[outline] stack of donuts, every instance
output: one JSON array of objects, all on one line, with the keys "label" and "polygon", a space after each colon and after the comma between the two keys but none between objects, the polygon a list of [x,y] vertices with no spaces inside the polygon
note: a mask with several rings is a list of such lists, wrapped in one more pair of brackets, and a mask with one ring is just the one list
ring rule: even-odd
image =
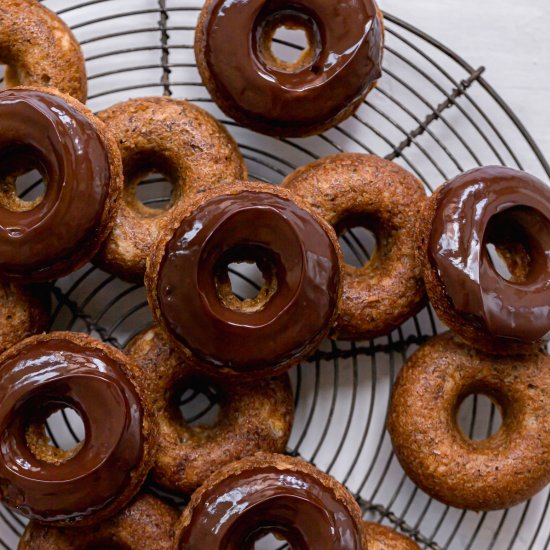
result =
[{"label": "stack of donuts", "polygon": [[[540,346],[550,331],[550,190],[534,177],[504,168],[483,168],[458,177],[427,198],[422,183],[397,164],[371,155],[344,153],[321,159],[290,174],[279,187],[251,181],[235,140],[213,116],[185,100],[163,97],[134,98],[95,115],[86,108],[86,72],[79,44],[63,22],[35,0],[3,0],[0,10],[0,60],[6,64],[5,90],[0,91],[0,281],[0,500],[30,520],[19,546],[21,550],[125,548],[150,550],[250,549],[268,533],[301,550],[418,549],[414,541],[385,527],[363,521],[358,500],[336,480],[297,457],[284,454],[293,424],[294,400],[288,372],[328,338],[357,341],[389,334],[426,305],[426,292],[436,312],[455,332],[434,337],[413,355],[399,375],[387,424],[399,459],[412,480],[433,497],[462,509],[485,510],[510,506],[533,495],[550,481],[550,361]],[[246,127],[269,135],[299,137],[320,133],[353,114],[380,77],[384,36],[382,16],[373,0],[271,2],[207,0],[199,19],[195,47],[202,80],[222,110]],[[155,322],[121,350],[85,334],[50,331],[50,284],[90,262],[122,279],[144,284]],[[459,404],[472,393],[486,393],[503,411],[503,427],[482,443],[467,439],[456,423]],[[187,424],[179,411],[178,398],[189,388],[213,388],[219,398],[220,414],[211,426]],[[53,446],[45,427],[50,414],[69,407],[81,417],[86,437],[70,451]],[[369,262],[359,269],[345,264],[339,242],[340,234],[362,225],[376,236],[377,248]],[[271,40],[279,26],[305,29],[310,44],[297,61],[288,64],[272,55]],[[151,172],[159,172],[173,183],[172,203],[159,213],[137,199],[136,187]],[[232,263],[256,263],[265,281],[255,298],[242,299],[234,293],[228,271]],[[46,181],[44,195],[29,203],[17,197],[17,177],[36,168]],[[488,248],[491,244],[511,271],[508,280],[498,274]],[[183,497],[182,508],[159,494]]]}]

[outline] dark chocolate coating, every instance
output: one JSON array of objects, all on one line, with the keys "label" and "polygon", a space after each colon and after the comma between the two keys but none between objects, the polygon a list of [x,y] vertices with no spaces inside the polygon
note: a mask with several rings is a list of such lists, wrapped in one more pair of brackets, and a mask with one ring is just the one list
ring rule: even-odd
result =
[{"label": "dark chocolate coating", "polygon": [[[534,342],[550,334],[550,188],[533,176],[505,167],[485,167],[470,171],[447,183],[437,194],[437,203],[428,245],[428,258],[438,274],[453,305],[460,314],[476,318],[493,336],[526,342]],[[496,270],[485,246],[490,243],[506,248],[513,238],[521,240],[528,252],[528,266],[521,280],[506,280]]]},{"label": "dark chocolate coating", "polygon": [[[240,122],[264,132],[277,135],[303,135],[314,133],[348,115],[350,107],[359,103],[381,74],[383,27],[381,18],[374,0],[345,0],[334,2],[323,0],[243,0],[235,1],[220,0],[211,2],[201,23],[196,47],[203,57],[209,76],[207,86],[212,81],[216,89],[213,97],[221,97],[226,111]],[[271,38],[277,27],[285,24],[306,30],[311,45],[296,64],[286,64],[274,58],[270,50]]]},{"label": "dark chocolate coating", "polygon": [[0,272],[2,277],[14,280],[37,281],[51,280],[71,272],[70,265],[81,263],[82,251],[89,250],[100,237],[100,227],[109,198],[111,176],[109,155],[103,140],[90,120],[81,112],[58,96],[34,89],[15,89],[0,92],[0,176],[6,176],[15,171],[23,171],[29,163],[29,158],[33,159],[45,177],[47,188],[43,199],[29,210],[16,211],[0,204]]},{"label": "dark chocolate coating", "polygon": [[204,492],[200,502],[195,505],[189,523],[179,534],[179,550],[206,548],[213,550],[253,550],[255,542],[268,533],[278,534],[287,541],[292,550],[363,550],[361,530],[357,528],[354,518],[341,500],[337,498],[334,492],[317,478],[303,471],[283,469],[268,465],[250,469],[226,478]]},{"label": "dark chocolate coating", "polygon": [[[6,352],[0,365],[0,499],[27,517],[50,522],[74,521],[81,520],[110,506],[129,485],[133,471],[141,464],[144,444],[142,433],[143,411],[141,402],[132,382],[114,356],[84,340],[84,336],[76,336],[74,340],[63,337],[63,333],[55,333],[50,336],[36,337],[19,345],[16,353]],[[44,422],[50,413],[67,406],[78,412],[84,424],[86,436],[80,447],[65,460],[38,458],[29,446],[29,427]]]},{"label": "dark chocolate coating", "polygon": [[[235,194],[225,194],[209,199],[183,220],[163,249],[156,286],[160,319],[170,334],[200,361],[216,368],[247,372],[290,364],[310,349],[312,343],[325,335],[335,314],[340,288],[340,268],[338,251],[326,228],[315,218],[288,198],[273,193],[245,190]],[[221,299],[216,275],[220,261],[231,262],[250,253],[272,265],[276,281],[276,290],[262,306],[251,311],[228,307]]]}]

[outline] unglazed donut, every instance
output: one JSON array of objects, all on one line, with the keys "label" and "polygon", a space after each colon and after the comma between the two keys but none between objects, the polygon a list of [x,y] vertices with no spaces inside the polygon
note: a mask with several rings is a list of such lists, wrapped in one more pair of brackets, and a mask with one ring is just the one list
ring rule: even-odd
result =
[{"label": "unglazed donut", "polygon": [[172,550],[174,535],[174,528],[179,515],[175,509],[158,498],[148,494],[142,494],[118,514],[96,526],[87,528],[62,528],[43,525],[33,521],[28,524],[18,546],[18,550],[80,550],[124,548],[126,550]]},{"label": "unglazed donut", "polygon": [[284,538],[293,550],[366,550],[368,546],[359,506],[350,493],[334,479],[302,460],[274,454],[259,453],[254,456],[231,464],[210,477],[201,488],[194,493],[177,526],[174,550],[194,550],[200,548],[211,550],[251,550],[258,539],[270,532]]},{"label": "unglazed donut", "polygon": [[[195,48],[197,63],[203,82],[218,105],[223,111],[244,126],[263,133],[279,136],[302,136],[319,133],[337,124],[354,113],[381,75],[384,34],[382,15],[374,0],[344,0],[336,3],[323,0],[247,0],[236,2],[225,0],[208,0],[203,7],[196,31]],[[284,62],[273,53],[272,44],[275,33],[279,27],[303,29],[306,33],[309,45],[296,62]]]},{"label": "unglazed donut", "polygon": [[[406,473],[425,492],[444,503],[455,507],[478,511],[502,509],[515,505],[533,496],[550,482],[550,358],[541,352],[525,355],[496,357],[470,348],[457,336],[449,332],[433,338],[412,355],[397,377],[389,409],[388,428],[396,454]],[[501,409],[503,422],[498,432],[487,439],[479,441],[470,439],[460,430],[456,419],[458,408],[465,398],[473,394],[485,394]]]},{"label": "unglazed donut", "polygon": [[[193,193],[201,193],[222,183],[246,178],[246,166],[237,145],[226,129],[204,110],[186,101],[162,97],[150,97],[130,100],[101,112],[99,116],[112,132],[118,143],[122,156],[125,180],[123,197],[112,232],[95,262],[103,268],[125,279],[142,282],[145,271],[145,265],[163,225],[170,222]],[[173,184],[172,203],[168,209],[163,211],[145,206],[136,196],[137,186],[144,177],[155,171],[164,174]]]},{"label": "unglazed donut", "polygon": [[364,522],[363,524],[363,528],[366,532],[368,543],[368,550],[420,550],[420,548],[413,540],[406,536],[401,534],[390,528],[376,523]]},{"label": "unglazed donut", "polygon": [[[31,88],[16,88],[0,92],[0,278],[28,283],[49,281],[64,276],[80,267],[92,258],[111,229],[122,185],[122,171],[120,155],[116,144],[101,121],[74,99],[49,89]],[[29,203],[18,198],[16,190],[16,177],[32,169],[39,169],[47,185],[44,196]]]},{"label": "unglazed donut", "polygon": [[[529,352],[550,336],[550,188],[534,176],[509,168],[492,166],[472,170],[448,182],[433,194],[420,217],[418,242],[420,255],[424,266],[424,277],[430,301],[441,320],[470,344],[490,353],[501,354]],[[510,272],[508,280],[499,274],[488,251],[488,245],[493,245]]]},{"label": "unglazed donut", "polygon": [[0,282],[0,354],[18,342],[28,337],[45,331],[48,327],[50,320],[50,314],[51,302],[49,289],[43,285],[23,286]]},{"label": "unglazed donut", "polygon": [[[316,349],[334,321],[338,301],[340,297],[341,255],[336,236],[331,227],[318,217],[294,202],[290,193],[270,185],[241,182],[196,199],[162,235],[148,265],[145,280],[149,301],[157,321],[184,353],[191,364],[213,375],[237,375],[242,379],[276,375],[291,367]],[[234,262],[255,262],[264,275],[264,286],[256,298],[242,301],[232,292],[227,267]]]},{"label": "unglazed donut", "polygon": [[344,265],[343,294],[333,334],[336,338],[354,340],[366,339],[388,334],[424,306],[425,293],[421,275],[421,266],[415,251],[415,223],[419,207],[427,200],[421,181],[396,164],[372,155],[343,153],[321,159],[295,171],[284,180],[283,186],[305,201],[311,209],[333,226],[338,233],[357,226],[364,226],[374,233],[377,244],[376,251],[370,261],[361,268]]},{"label": "unglazed donut", "polygon": [[[284,450],[290,434],[293,418],[293,396],[288,375],[251,383],[220,381],[199,375],[183,362],[182,358],[170,344],[167,338],[158,327],[152,327],[137,335],[125,348],[129,356],[143,371],[144,387],[155,409],[159,424],[159,444],[156,461],[152,471],[154,481],[170,492],[191,493],[217,470],[229,463],[260,451],[279,452]],[[190,426],[186,424],[178,408],[177,398],[185,388],[202,388],[211,388],[216,392],[220,409],[218,418],[213,425]]]},{"label": "unglazed donut", "polygon": [[[0,500],[27,517],[56,525],[72,524],[87,525],[101,521],[122,509],[138,491],[151,467],[156,445],[156,428],[150,404],[137,392],[138,370],[123,353],[86,335],[73,333],[57,332],[47,335],[34,336],[14,346],[0,357],[0,436],[2,443],[0,450]],[[54,411],[70,406],[79,414],[85,427],[85,439],[73,449],[66,451],[52,446],[44,426],[46,420]]]},{"label": "unglazed donut", "polygon": [[87,92],[87,80],[84,59],[79,45],[69,28],[58,16],[35,0],[2,0],[0,7],[0,63],[7,65],[4,81],[7,87],[24,86],[38,86],[51,87],[71,96],[82,102],[86,102]]}]

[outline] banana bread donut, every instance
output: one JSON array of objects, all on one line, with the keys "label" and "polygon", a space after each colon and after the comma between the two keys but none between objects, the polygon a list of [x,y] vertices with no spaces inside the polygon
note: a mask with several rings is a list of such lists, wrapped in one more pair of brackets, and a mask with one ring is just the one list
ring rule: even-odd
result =
[{"label": "banana bread donut", "polygon": [[230,464],[210,477],[201,488],[194,493],[188,506],[184,511],[176,527],[174,550],[193,550],[206,547],[210,550],[253,550],[255,541],[270,532],[286,540],[292,549],[339,550],[364,550],[368,548],[359,506],[350,493],[336,480],[300,459],[275,454],[259,453],[252,457]]},{"label": "banana bread donut", "polygon": [[[0,500],[26,517],[55,525],[91,525],[117,513],[135,496],[144,481],[153,461],[156,442],[156,427],[151,407],[138,391],[139,370],[122,352],[87,335],[64,332],[29,337],[0,356],[0,438]],[[71,450],[64,450],[53,446],[45,429],[45,423],[50,414],[69,406],[80,415],[85,428],[85,439]]]},{"label": "banana bread donut", "polygon": [[[389,409],[388,428],[396,454],[406,473],[424,491],[441,502],[459,508],[478,511],[503,509],[517,504],[533,496],[550,482],[550,358],[541,352],[523,355],[497,357],[476,350],[464,344],[458,336],[449,332],[433,338],[412,355],[397,377]],[[473,394],[484,394],[498,406],[502,415],[502,425],[498,432],[484,440],[470,440],[457,425],[457,412],[464,399]]]},{"label": "banana bread donut", "polygon": [[87,96],[87,82],[85,65],[80,46],[67,25],[54,13],[35,0],[2,0],[0,7],[0,64],[7,65],[4,80],[6,87],[27,86],[52,87],[85,103]]},{"label": "banana bread donut", "polygon": [[[118,148],[103,123],[75,99],[50,89],[34,88],[15,88],[0,92],[0,278],[27,283],[50,281],[61,277],[79,268],[92,258],[111,229],[122,185],[122,167]],[[45,179],[46,190],[43,196],[31,202],[22,201],[17,195],[16,178],[35,167]]]},{"label": "banana bread donut", "polygon": [[[99,266],[127,280],[142,282],[145,271],[145,265],[163,225],[170,222],[193,193],[203,192],[224,182],[246,179],[246,166],[236,143],[224,127],[204,110],[186,101],[162,97],[148,97],[120,103],[100,113],[99,117],[108,126],[118,142],[123,161],[125,182],[123,197],[112,232],[95,261]],[[137,186],[145,177],[154,172],[162,173],[173,184],[172,201],[166,210],[154,209],[143,204],[136,196]]]},{"label": "banana bread donut", "polygon": [[[279,452],[284,451],[292,427],[293,415],[293,396],[288,375],[251,383],[221,381],[199,375],[185,363],[159,327],[153,326],[139,334],[128,344],[126,351],[129,356],[143,372],[144,388],[154,406],[159,423],[159,445],[156,461],[152,471],[154,481],[170,492],[191,493],[216,471],[227,464],[253,454],[258,451]],[[199,390],[207,388],[215,392],[220,409],[215,424],[190,426],[186,423],[178,407],[178,399],[185,389]]]},{"label": "banana bread donut", "polygon": [[[550,337],[550,188],[534,176],[509,168],[493,166],[475,169],[457,177],[438,189],[426,204],[419,223],[419,252],[424,268],[424,277],[430,301],[441,320],[471,345],[489,353],[501,354],[530,352]],[[498,259],[491,256],[491,246],[510,273],[500,273],[497,269]]]},{"label": "banana bread donut", "polygon": [[[333,229],[317,216],[294,202],[290,192],[265,184],[240,182],[196,198],[165,231],[161,237],[148,263],[145,280],[149,301],[156,320],[183,352],[192,366],[214,376],[237,376],[242,380],[280,374],[315,350],[326,335],[335,318],[338,301],[341,295],[341,253]],[[264,285],[255,298],[242,301],[233,293],[228,272],[229,264],[242,262],[256,263],[264,278]]]},{"label": "banana bread donut", "polygon": [[[384,36],[383,17],[374,0],[344,0],[328,3],[324,0],[295,0],[291,2],[276,0],[247,0],[236,2],[225,0],[207,0],[200,15],[195,37],[195,52],[198,66],[203,82],[218,105],[226,114],[250,129],[275,136],[303,136],[320,133],[344,120],[355,112],[381,75]],[[295,62],[284,62],[273,53],[272,44],[276,31],[282,27],[304,30],[309,45]]]},{"label": "banana bread donut", "polygon": [[42,285],[22,286],[0,282],[0,354],[25,338],[43,332],[47,330],[50,320],[51,296],[48,288]]},{"label": "banana bread donut", "polygon": [[372,155],[342,153],[323,158],[297,170],[284,180],[283,185],[307,203],[309,207],[341,233],[348,229],[362,226],[372,231],[376,238],[377,248],[369,263],[359,268],[348,265],[344,266],[343,294],[333,335],[339,339],[358,340],[377,337],[390,333],[424,306],[425,293],[421,275],[421,266],[415,254],[415,222],[419,207],[427,200],[421,182],[397,164]]},{"label": "banana bread donut", "polygon": [[43,525],[32,520],[27,526],[19,544],[18,550],[110,550],[122,548],[126,550],[172,550],[174,535],[174,528],[179,516],[178,511],[158,498],[148,494],[141,494],[126,508],[113,517],[94,527],[82,528],[62,528]]},{"label": "banana bread donut", "polygon": [[390,528],[376,523],[364,522],[363,527],[366,532],[368,543],[368,550],[420,550],[420,548],[413,540],[406,536],[401,534]]}]

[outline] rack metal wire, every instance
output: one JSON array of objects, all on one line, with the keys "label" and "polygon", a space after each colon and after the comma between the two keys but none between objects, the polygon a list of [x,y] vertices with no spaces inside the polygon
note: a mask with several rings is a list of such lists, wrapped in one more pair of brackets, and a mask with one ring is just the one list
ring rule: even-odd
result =
[{"label": "rack metal wire", "polygon": [[[353,117],[324,135],[305,139],[274,139],[256,135],[228,120],[213,103],[200,82],[193,55],[193,31],[201,5],[195,0],[44,0],[44,4],[58,12],[71,26],[86,53],[90,88],[89,105],[96,111],[133,96],[164,95],[192,100],[216,115],[235,134],[254,179],[276,183],[297,167],[327,154],[343,151],[371,152],[398,162],[418,176],[430,191],[454,174],[482,164],[505,164],[530,171],[548,180],[550,167],[525,127],[484,78],[484,67],[473,68],[455,53],[420,30],[387,13],[384,78]],[[399,466],[384,428],[392,382],[408,355],[431,336],[443,329],[428,307],[389,336],[362,343],[326,342],[313,356],[291,372],[296,401],[296,421],[287,453],[305,458],[336,477],[353,492],[369,520],[383,522],[410,536],[426,549],[545,549],[550,547],[550,492],[546,489],[533,500],[507,511],[478,514],[452,509],[429,498],[410,482]],[[83,331],[121,348],[152,320],[142,286],[125,283],[89,265],[78,272],[50,286],[54,302],[52,329]],[[474,396],[461,411],[462,423],[471,437],[488,437],[499,424],[495,408]],[[340,239],[348,262],[359,266],[368,261],[373,246],[360,231],[350,230]],[[199,390],[188,391],[182,398],[183,413],[189,422],[203,421],[215,408],[215,395],[210,391],[198,406]],[[0,548],[14,549],[26,523],[9,509],[0,506]],[[150,177],[139,186],[145,205],[164,205],[171,200],[161,177]],[[53,443],[65,438],[74,443],[83,436],[65,413],[61,424],[48,426]],[[258,283],[238,269],[231,274],[239,280],[244,292]],[[276,41],[291,53],[300,47],[284,36]],[[21,194],[22,198],[35,192],[41,182],[31,180]]]}]

